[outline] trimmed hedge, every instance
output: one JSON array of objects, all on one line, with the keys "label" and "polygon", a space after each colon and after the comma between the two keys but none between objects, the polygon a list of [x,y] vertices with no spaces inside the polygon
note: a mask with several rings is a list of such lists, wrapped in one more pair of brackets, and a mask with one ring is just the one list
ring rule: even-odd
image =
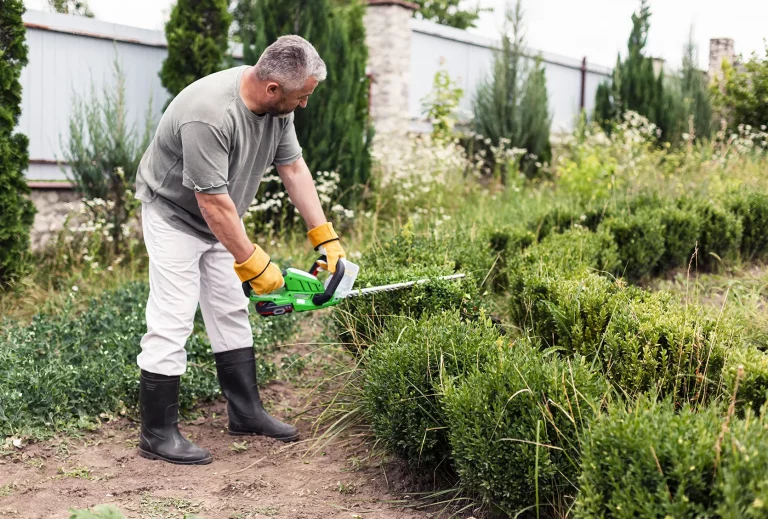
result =
[{"label": "trimmed hedge", "polygon": [[698,240],[698,246],[697,265],[701,268],[716,270],[722,265],[722,261],[732,261],[738,258],[743,231],[742,221],[735,215],[729,212],[713,201],[699,199],[681,198],[678,202],[678,206],[685,210],[694,211],[698,216],[700,223],[700,232]]},{"label": "trimmed hedge", "polygon": [[709,270],[717,269],[723,261],[733,261],[739,258],[748,261],[768,258],[768,195],[761,192],[743,189],[714,200],[684,196],[677,199],[666,198],[654,193],[637,195],[620,204],[575,206],[557,205],[535,222],[535,226],[531,228],[542,239],[578,226],[594,231],[602,227],[611,233],[618,246],[622,267],[612,273],[636,281],[651,273],[659,274],[675,268],[687,267],[698,244],[698,253],[694,267]]},{"label": "trimmed hedge", "polygon": [[649,390],[662,395],[674,394],[685,401],[702,403],[731,391],[735,382],[735,368],[740,363],[750,366],[740,389],[740,397],[755,409],[762,405],[768,382],[765,354],[745,345],[737,325],[727,320],[709,317],[699,305],[683,305],[674,295],[664,292],[654,293],[611,280],[588,270],[609,266],[615,257],[615,249],[607,232],[593,233],[580,229],[572,229],[559,235],[553,235],[530,247],[514,260],[510,274],[510,313],[516,324],[541,341],[544,347],[553,347],[563,355],[579,354],[599,363],[608,379],[618,391],[630,397]]},{"label": "trimmed hedge", "polygon": [[350,298],[337,308],[334,314],[342,341],[354,352],[374,342],[384,329],[390,317],[404,314],[416,319],[426,312],[438,312],[442,310],[458,309],[467,314],[476,315],[482,306],[478,284],[487,278],[492,279],[499,270],[498,253],[493,247],[511,247],[512,239],[525,240],[525,236],[513,238],[505,233],[461,231],[441,235],[417,236],[407,226],[401,233],[365,254],[360,261],[360,273],[355,288],[362,288],[426,278],[432,279],[461,272],[467,275],[462,280],[432,281],[404,290],[380,293],[367,298]]},{"label": "trimmed hedge", "polygon": [[460,477],[460,485],[511,516],[520,511],[533,508],[538,500],[542,509],[549,510],[562,506],[565,511],[576,492],[575,482],[580,470],[581,433],[598,413],[608,385],[583,359],[578,358],[567,361],[547,356],[530,343],[520,341],[503,351],[498,361],[489,363],[486,370],[477,370],[468,378],[455,380],[446,387],[445,409],[454,462]]},{"label": "trimmed hedge", "polygon": [[613,238],[618,248],[619,263],[618,268],[613,272],[632,281],[640,280],[652,272],[665,252],[665,228],[658,210],[643,209],[634,214],[621,214],[607,219],[601,223],[598,229],[607,231]]},{"label": "trimmed hedge", "polygon": [[666,519],[670,517],[680,518],[709,517],[726,519],[765,518],[768,499],[768,422],[765,415],[756,415],[749,410],[744,419],[732,417],[729,421],[720,406],[694,410],[687,406],[679,410],[671,401],[655,402],[643,397],[630,410],[619,404],[610,406],[608,412],[594,421],[583,445],[579,495],[574,510],[575,519],[605,519],[635,517]]},{"label": "trimmed hedge", "polygon": [[738,192],[730,195],[727,204],[728,210],[741,220],[743,229],[740,251],[742,259],[748,261],[768,258],[768,194],[760,192]]},{"label": "trimmed hedge", "polygon": [[579,480],[580,490],[574,512],[576,519],[598,519],[640,517],[647,519],[710,517],[709,512],[717,500],[715,484],[715,443],[721,427],[720,415],[716,408],[707,408],[694,413],[688,406],[678,411],[670,401],[656,403],[642,397],[631,409],[620,403],[609,407],[609,411],[593,422],[582,449],[582,472]]},{"label": "trimmed hedge", "polygon": [[442,403],[443,385],[452,377],[462,377],[473,370],[481,368],[498,355],[499,349],[507,344],[489,320],[465,322],[456,310],[424,317],[417,321],[406,318],[392,319],[374,348],[367,351],[364,376],[365,406],[375,432],[393,451],[401,455],[414,467],[433,468],[442,464],[449,458],[450,452],[447,436],[447,422]]},{"label": "trimmed hedge", "polygon": [[768,421],[765,415],[754,415],[749,412],[744,420],[738,420],[730,426],[728,434],[722,444],[722,452],[723,466],[718,483],[720,501],[717,507],[717,516],[723,519],[762,519],[768,516]]}]

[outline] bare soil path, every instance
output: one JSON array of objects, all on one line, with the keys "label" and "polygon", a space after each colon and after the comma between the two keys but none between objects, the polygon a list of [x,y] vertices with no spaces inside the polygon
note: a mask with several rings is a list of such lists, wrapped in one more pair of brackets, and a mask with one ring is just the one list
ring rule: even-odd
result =
[{"label": "bare soil path", "polygon": [[[307,441],[287,445],[264,437],[235,437],[227,434],[226,405],[223,400],[201,407],[199,418],[181,423],[182,432],[193,441],[210,450],[214,457],[213,463],[205,466],[180,466],[141,458],[137,454],[138,425],[125,417],[103,424],[98,430],[74,436],[63,436],[24,446],[0,457],[0,516],[31,518],[69,518],[69,508],[89,508],[99,504],[115,504],[128,518],[181,518],[191,513],[205,519],[238,518],[264,519],[269,518],[314,519],[326,518],[419,519],[433,517],[430,513],[406,508],[395,500],[402,499],[403,472],[397,463],[381,464],[377,467],[359,462],[367,456],[367,444],[327,446],[322,453],[306,456]],[[276,382],[261,391],[272,413],[283,418],[315,403],[301,397],[307,392],[301,383]],[[311,418],[294,421],[305,439],[311,438]],[[289,346],[279,354],[302,353],[302,346]]]}]

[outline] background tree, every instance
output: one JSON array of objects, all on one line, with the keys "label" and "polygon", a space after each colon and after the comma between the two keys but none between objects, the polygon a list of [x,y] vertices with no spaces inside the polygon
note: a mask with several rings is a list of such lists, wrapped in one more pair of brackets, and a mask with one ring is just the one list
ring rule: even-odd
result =
[{"label": "background tree", "polygon": [[[501,50],[496,52],[491,75],[479,85],[474,102],[474,128],[477,133],[491,140],[493,146],[498,147],[503,139],[508,139],[511,146],[524,149],[528,152],[523,158],[522,167],[527,176],[534,176],[540,168],[535,165],[551,160],[551,148],[549,139],[551,120],[548,104],[545,73],[540,60],[536,60],[530,65],[530,59],[523,55],[524,34],[522,5],[519,0],[514,8],[507,10]],[[500,157],[493,157],[489,147],[488,154],[497,166],[503,162]]]},{"label": "background tree", "polygon": [[[127,121],[140,119],[129,112],[126,100],[125,74],[116,55],[113,65],[113,84],[106,83],[99,95],[92,83],[90,96],[81,96],[75,93],[66,142],[62,142],[64,157],[69,165],[68,176],[75,186],[76,191],[88,200],[103,200],[109,205],[107,214],[111,239],[103,245],[102,254],[121,255],[128,247],[126,241],[130,236],[127,228],[139,205],[131,192],[141,157],[149,145],[153,134],[154,126],[150,99],[141,130]],[[91,208],[101,210],[100,205]]]},{"label": "background tree", "polygon": [[670,140],[680,133],[680,123],[681,99],[678,91],[671,87],[665,93],[665,79],[663,70],[657,77],[654,71],[653,59],[644,54],[649,30],[651,13],[647,0],[641,0],[639,10],[632,15],[633,28],[628,41],[628,53],[626,59],[622,61],[619,54],[610,82],[602,84],[597,88],[595,106],[595,118],[607,132],[625,111],[634,111],[644,116],[659,127],[665,139]]},{"label": "background tree", "polygon": [[726,61],[723,65],[723,76],[711,86],[718,117],[724,119],[731,129],[735,129],[739,124],[750,125],[755,129],[768,125],[768,45],[767,43],[764,58],[760,58],[756,53],[741,67],[735,68]]},{"label": "background tree", "polygon": [[93,18],[94,14],[90,9],[87,0],[48,0],[48,3],[51,9],[58,13],[64,14],[68,14]]},{"label": "background tree", "polygon": [[179,0],[172,10],[169,21],[165,24],[165,32],[168,45],[168,54],[159,73],[163,86],[170,92],[171,98],[166,105],[187,86],[196,80],[223,69],[227,64],[225,58],[228,47],[228,34],[232,16],[228,11],[228,0]]},{"label": "background tree", "polygon": [[698,50],[694,40],[694,34],[693,27],[691,27],[688,40],[685,46],[681,74],[681,92],[683,100],[686,124],[692,118],[695,135],[701,138],[711,137],[713,130],[713,114],[711,98],[707,85],[706,74],[698,69]]},{"label": "background tree", "polygon": [[0,216],[0,285],[8,285],[24,271],[29,245],[29,230],[33,222],[35,209],[28,197],[30,191],[23,172],[28,168],[28,138],[20,133],[14,133],[21,113],[21,100],[22,88],[19,80],[22,70],[27,64],[27,47],[25,41],[26,32],[22,18],[24,7],[22,0],[0,0]]},{"label": "background tree", "polygon": [[469,6],[465,0],[410,0],[419,5],[419,9],[414,14],[415,17],[462,29],[474,27],[479,17],[480,13],[493,10],[490,8],[481,8],[478,1]]},{"label": "background tree", "polygon": [[244,63],[254,64],[267,46],[284,34],[298,34],[313,44],[327,66],[327,79],[319,84],[311,98],[307,108],[295,110],[295,123],[298,139],[304,150],[304,157],[311,171],[337,171],[340,176],[340,183],[346,199],[354,197],[358,187],[368,182],[371,168],[370,147],[372,128],[369,123],[367,105],[368,83],[365,72],[367,57],[363,19],[365,6],[360,1],[348,1],[345,5],[333,7],[328,0],[251,0],[246,7],[246,0],[242,0],[235,14],[244,48]]}]

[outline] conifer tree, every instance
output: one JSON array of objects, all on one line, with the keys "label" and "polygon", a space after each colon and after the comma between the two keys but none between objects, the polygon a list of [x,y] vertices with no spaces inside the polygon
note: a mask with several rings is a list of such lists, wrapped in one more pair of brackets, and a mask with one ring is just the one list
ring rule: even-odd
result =
[{"label": "conifer tree", "polygon": [[228,34],[232,16],[228,11],[228,0],[179,0],[171,12],[170,18],[165,27],[165,32],[168,45],[168,54],[159,73],[163,86],[172,94],[168,102],[187,86],[196,80],[223,69],[226,65],[225,57],[228,47]]},{"label": "conifer tree", "polygon": [[23,172],[28,168],[28,138],[20,133],[14,133],[21,113],[21,84],[19,80],[22,70],[27,63],[27,47],[25,41],[26,32],[22,18],[24,7],[22,0],[0,0],[0,216],[0,287],[12,282],[23,272],[29,246],[29,231],[34,219],[35,209],[28,197],[30,191]]},{"label": "conifer tree", "polygon": [[632,14],[633,28],[628,41],[628,53],[626,59],[622,61],[619,55],[610,82],[599,85],[596,95],[595,118],[607,131],[611,126],[625,111],[634,111],[644,116],[657,125],[665,135],[671,131],[670,125],[676,122],[670,119],[669,107],[676,105],[676,100],[670,96],[665,97],[663,72],[657,76],[654,72],[653,60],[644,54],[649,30],[651,13],[647,0],[641,0],[639,11]]},{"label": "conifer tree", "polygon": [[367,81],[365,72],[367,53],[363,21],[364,5],[357,0],[334,8],[328,0],[251,0],[247,6],[239,6],[236,15],[241,39],[244,46],[244,62],[254,65],[266,47],[282,35],[297,34],[312,43],[327,66],[327,79],[320,83],[311,97],[307,108],[295,110],[295,123],[298,139],[304,151],[304,157],[311,171],[338,171],[346,200],[352,198],[359,187],[368,181],[371,167],[370,148],[372,130],[369,124],[367,106]]},{"label": "conifer tree", "polygon": [[525,149],[527,153],[520,165],[528,177],[535,176],[538,169],[537,165],[551,160],[550,132],[551,120],[548,104],[545,73],[540,60],[536,60],[532,67],[526,62],[530,59],[523,55],[524,42],[522,5],[519,0],[515,7],[507,11],[505,28],[501,38],[502,48],[496,54],[491,75],[480,84],[474,102],[474,128],[477,133],[491,140],[494,146],[499,146],[502,139],[508,139],[512,147]]},{"label": "conifer tree", "polygon": [[691,27],[688,41],[685,47],[681,75],[681,88],[684,105],[687,132],[687,120],[692,116],[695,135],[700,138],[706,138],[711,137],[713,130],[713,110],[705,74],[697,68],[697,47],[694,40],[693,26]]},{"label": "conifer tree", "polygon": [[440,24],[454,27],[463,30],[474,27],[481,12],[493,10],[481,7],[478,1],[471,4],[463,0],[413,0],[419,7],[414,14],[417,18],[433,21]]}]

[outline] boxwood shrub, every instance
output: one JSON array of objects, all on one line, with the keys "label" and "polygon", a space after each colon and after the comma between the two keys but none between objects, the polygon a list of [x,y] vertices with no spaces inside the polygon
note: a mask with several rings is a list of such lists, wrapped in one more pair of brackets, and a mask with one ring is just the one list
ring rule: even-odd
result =
[{"label": "boxwood shrub", "polygon": [[733,421],[722,443],[722,469],[719,473],[718,489],[720,494],[720,500],[715,516],[723,519],[755,519],[768,517],[768,453],[768,421],[765,414],[761,415],[748,412],[745,419]]},{"label": "boxwood shrub", "polygon": [[698,267],[713,270],[718,269],[724,261],[737,259],[741,244],[743,232],[743,227],[739,217],[723,208],[715,201],[702,199],[680,198],[677,205],[684,210],[691,210],[698,214],[701,227],[698,242],[698,251],[696,263]]},{"label": "boxwood shrub", "polygon": [[601,224],[599,228],[611,234],[618,249],[619,264],[614,273],[631,281],[637,281],[648,275],[657,265],[665,252],[665,230],[659,210],[649,209],[641,209],[635,214],[621,213],[607,219]]},{"label": "boxwood shrub", "polygon": [[621,305],[616,305],[616,310],[607,326],[599,353],[600,359],[607,377],[612,384],[630,397],[646,391],[653,391],[661,395],[673,394],[691,402],[704,402],[719,395],[721,391],[719,383],[727,352],[727,344],[717,332],[718,321],[706,315],[700,307],[695,305],[684,306],[676,297],[667,292],[653,292],[637,291],[634,297],[627,298]]},{"label": "boxwood shrub", "polygon": [[715,443],[721,428],[721,420],[717,408],[709,407],[695,412],[688,407],[677,410],[671,401],[656,402],[644,397],[627,407],[619,401],[609,406],[608,412],[594,420],[583,444],[582,455],[582,470],[579,480],[580,489],[573,517],[580,519],[600,519],[636,517],[665,519],[673,518],[715,517],[710,513],[717,502],[715,462]]},{"label": "boxwood shrub", "polygon": [[742,259],[749,261],[768,257],[768,194],[755,191],[741,191],[730,195],[727,202],[728,210],[734,214],[742,223],[743,232],[740,250]]},{"label": "boxwood shrub", "polygon": [[547,356],[532,344],[521,340],[503,351],[499,359],[464,379],[457,379],[446,387],[445,407],[453,459],[463,488],[511,516],[527,508],[533,518],[537,497],[542,510],[551,511],[563,504],[563,512],[576,494],[575,482],[579,473],[582,432],[599,411],[608,385],[581,357],[567,361],[554,356]]},{"label": "boxwood shrub", "polygon": [[493,277],[492,269],[500,268],[491,241],[492,233],[486,230],[459,230],[441,234],[415,235],[407,225],[401,233],[365,253],[359,262],[360,273],[355,287],[362,288],[408,281],[425,278],[434,278],[462,272],[467,276],[460,281],[433,281],[404,290],[386,292],[363,298],[350,298],[337,308],[334,315],[341,340],[355,353],[373,343],[384,328],[388,318],[402,314],[417,318],[427,311],[458,309],[470,314],[477,314],[483,302],[478,297],[480,283],[488,277]]},{"label": "boxwood shrub", "polygon": [[453,377],[463,378],[467,373],[485,366],[507,344],[489,320],[465,321],[456,310],[432,315],[425,315],[417,320],[402,317],[390,320],[384,333],[374,347],[366,352],[364,380],[365,407],[375,433],[391,450],[404,457],[412,467],[433,468],[442,464],[448,459],[450,452],[447,436],[447,424],[442,402],[443,384]]},{"label": "boxwood shrub", "polygon": [[664,231],[664,251],[654,269],[657,274],[661,274],[669,270],[687,266],[693,254],[702,226],[698,213],[689,209],[682,209],[669,204],[658,210]]}]

